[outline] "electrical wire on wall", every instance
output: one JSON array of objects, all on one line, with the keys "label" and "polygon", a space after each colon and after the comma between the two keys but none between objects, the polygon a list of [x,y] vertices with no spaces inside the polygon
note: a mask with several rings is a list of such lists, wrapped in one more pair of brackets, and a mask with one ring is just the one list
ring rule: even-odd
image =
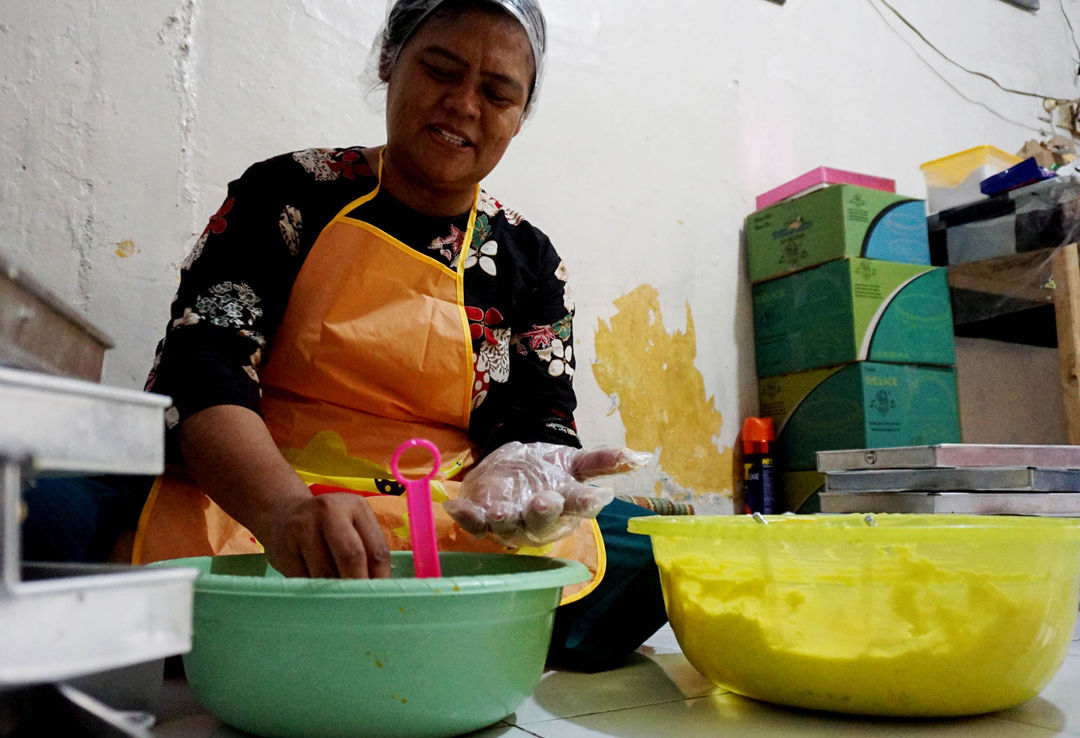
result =
[{"label": "electrical wire on wall", "polygon": [[[948,63],[971,75],[984,79],[1006,93],[1037,99],[1041,101],[1044,109],[1050,116],[1049,122],[1052,128],[1056,127],[1055,114],[1061,126],[1075,142],[1080,132],[1080,99],[1046,94],[1040,91],[1028,91],[1007,87],[992,76],[984,72],[970,68],[952,58],[931,41],[888,0],[868,0],[878,13],[883,13],[877,4],[883,6],[926,45]],[[1060,0],[1062,13],[1068,26],[1070,37],[1079,57],[1074,59],[1076,74],[1080,77],[1080,50],[1072,24],[1065,9],[1064,0]],[[997,111],[992,111],[1002,117]]]},{"label": "electrical wire on wall", "polygon": [[1070,18],[1065,8],[1064,0],[1059,0],[1060,9],[1069,31],[1069,36],[1078,55],[1073,60],[1076,64],[1076,74],[1080,77],[1080,45],[1077,41],[1076,33]]}]

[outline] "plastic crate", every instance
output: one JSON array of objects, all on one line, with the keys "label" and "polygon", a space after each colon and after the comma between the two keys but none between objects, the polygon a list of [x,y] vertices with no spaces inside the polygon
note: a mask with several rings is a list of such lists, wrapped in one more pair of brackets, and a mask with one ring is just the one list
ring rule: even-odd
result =
[{"label": "plastic crate", "polygon": [[930,214],[985,198],[980,189],[980,181],[1022,162],[1021,158],[989,145],[983,145],[923,163],[919,166],[925,178],[927,189],[927,210]]}]

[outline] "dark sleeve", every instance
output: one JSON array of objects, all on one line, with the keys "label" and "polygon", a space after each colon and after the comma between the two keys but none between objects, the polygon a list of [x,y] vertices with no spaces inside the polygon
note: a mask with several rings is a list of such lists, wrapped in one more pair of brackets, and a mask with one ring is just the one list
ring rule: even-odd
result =
[{"label": "dark sleeve", "polygon": [[572,384],[576,363],[573,347],[573,321],[574,305],[563,262],[546,236],[523,220],[516,226],[503,223],[506,235],[497,231],[500,250],[513,244],[500,261],[500,269],[508,268],[514,279],[500,280],[501,303],[513,305],[509,317],[509,373],[506,383],[493,387],[489,397],[479,408],[471,428],[483,455],[510,441],[543,442],[580,447],[574,417],[576,398]]},{"label": "dark sleeve", "polygon": [[170,319],[146,384],[147,390],[171,396],[174,406],[166,413],[169,445],[174,446],[176,428],[183,419],[203,409],[220,404],[240,405],[259,412],[259,370],[261,358],[279,323],[302,259],[299,238],[301,223],[286,182],[297,179],[292,162],[284,156],[252,166],[228,187],[228,194],[181,267],[179,288],[171,306]]}]

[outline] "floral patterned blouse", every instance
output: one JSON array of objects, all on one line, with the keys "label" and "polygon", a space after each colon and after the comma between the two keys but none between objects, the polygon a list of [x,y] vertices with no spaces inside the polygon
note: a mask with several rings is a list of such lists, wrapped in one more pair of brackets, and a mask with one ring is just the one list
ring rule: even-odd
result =
[{"label": "floral patterned blouse", "polygon": [[[358,147],[339,149],[311,149],[278,156],[251,166],[240,179],[230,183],[226,200],[211,220],[181,267],[181,278],[164,338],[160,342],[145,389],[171,396],[174,404],[166,414],[170,459],[177,460],[176,429],[183,418],[213,405],[233,404],[259,411],[259,370],[263,355],[274,349],[274,333],[284,314],[294,280],[322,228],[348,203],[373,190],[378,181]],[[575,363],[572,338],[573,300],[564,266],[546,235],[482,190],[471,244],[463,244],[469,213],[450,218],[422,215],[381,192],[358,210],[361,217],[433,259],[452,267],[465,258],[464,303],[473,341],[474,377],[469,435],[483,455],[509,441],[541,441],[580,447],[573,418],[576,401],[572,385]]]}]

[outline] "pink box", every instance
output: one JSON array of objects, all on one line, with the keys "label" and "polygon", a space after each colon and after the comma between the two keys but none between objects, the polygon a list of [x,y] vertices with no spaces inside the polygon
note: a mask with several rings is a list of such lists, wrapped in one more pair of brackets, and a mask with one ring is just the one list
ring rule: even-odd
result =
[{"label": "pink box", "polygon": [[895,180],[886,178],[840,170],[822,166],[814,169],[784,184],[758,196],[756,200],[757,211],[780,201],[824,185],[833,184],[846,184],[860,186],[895,193]]}]

